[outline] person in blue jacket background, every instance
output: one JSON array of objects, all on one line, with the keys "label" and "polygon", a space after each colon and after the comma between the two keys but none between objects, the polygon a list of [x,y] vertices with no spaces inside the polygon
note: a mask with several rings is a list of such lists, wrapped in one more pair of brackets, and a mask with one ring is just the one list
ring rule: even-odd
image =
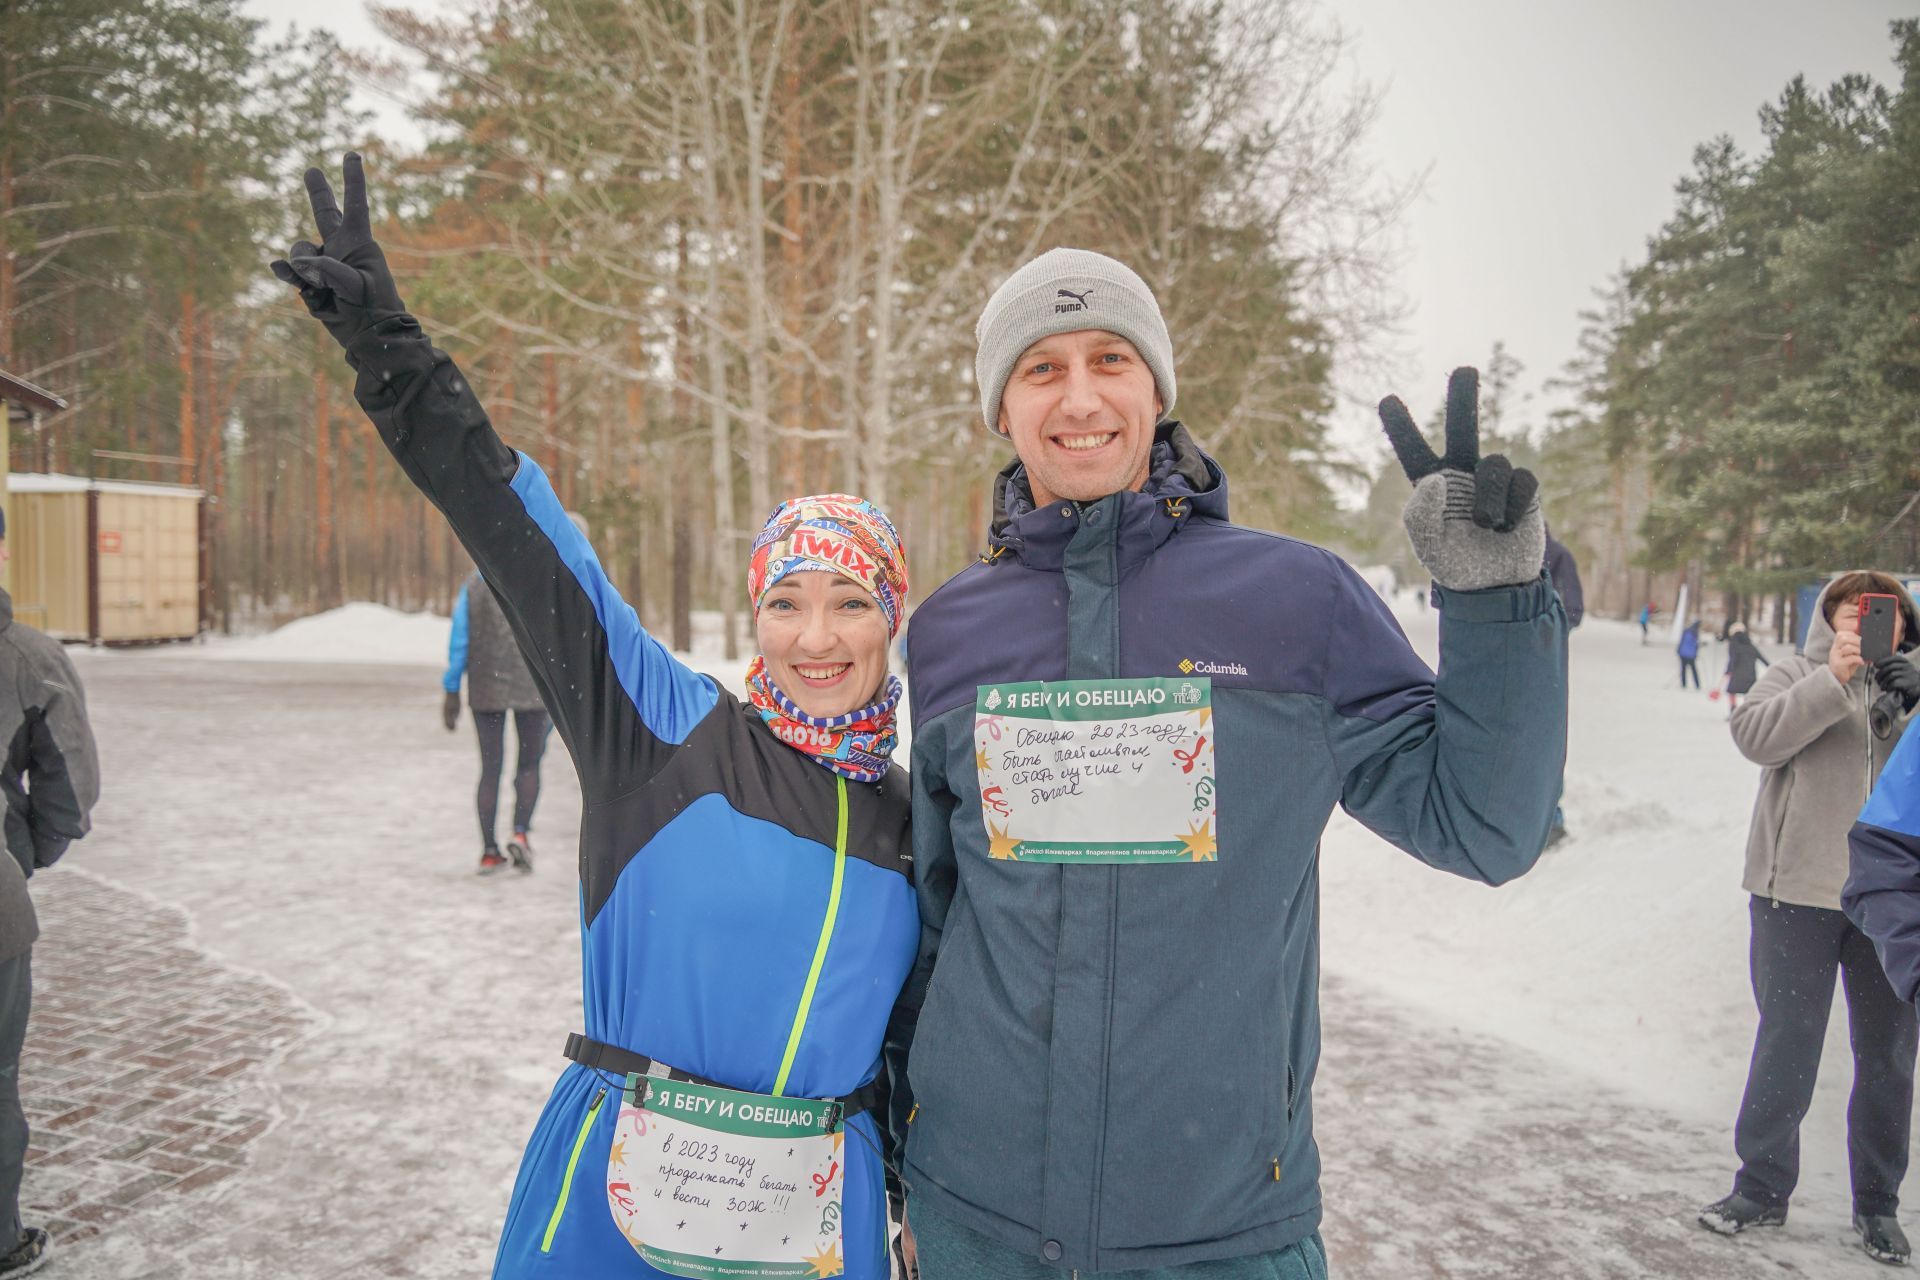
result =
[{"label": "person in blue jacket background", "polygon": [[[533,870],[530,826],[540,791],[540,767],[552,724],[506,618],[482,576],[476,570],[461,587],[451,618],[448,667],[443,675],[443,723],[450,733],[457,725],[464,676],[481,756],[481,771],[475,795],[482,846],[478,872],[491,875],[510,863],[523,873]],[[511,712],[517,739],[512,832],[504,852],[495,838],[500,778],[504,763],[505,724]]]},{"label": "person in blue jacket background", "polygon": [[346,156],[344,213],[318,169],[306,175],[322,245],[302,241],[273,266],[347,352],[359,402],[408,477],[442,512],[496,594],[579,772],[583,801],[580,857],[584,1027],[527,1145],[496,1256],[495,1277],[632,1277],[701,1272],[655,1270],[615,1222],[615,1131],[629,1075],[838,1104],[845,1111],[840,1230],[844,1254],[822,1259],[818,1274],[874,1280],[887,1276],[887,1208],[877,1111],[885,1102],[876,1078],[889,1015],[914,959],[920,926],[908,874],[909,785],[890,764],[901,685],[887,672],[886,651],[906,599],[905,561],[892,525],[870,504],[835,494],[783,503],[755,543],[750,578],[760,648],[743,701],[683,665],[639,625],[535,463],[501,443],[465,376],[407,314],[370,227],[360,157]]},{"label": "person in blue jacket background", "polygon": [[[1920,733],[1903,733],[1849,835],[1849,873],[1842,892],[1842,908],[1849,922],[1870,940],[1896,997],[1907,1005],[1920,1008]],[[1910,715],[1920,701],[1920,672],[1906,653],[1896,653],[1873,664],[1873,682],[1882,699],[1895,704],[1889,714]],[[1890,1216],[1854,1223],[1869,1253],[1888,1261],[1905,1261],[1910,1251]]]}]

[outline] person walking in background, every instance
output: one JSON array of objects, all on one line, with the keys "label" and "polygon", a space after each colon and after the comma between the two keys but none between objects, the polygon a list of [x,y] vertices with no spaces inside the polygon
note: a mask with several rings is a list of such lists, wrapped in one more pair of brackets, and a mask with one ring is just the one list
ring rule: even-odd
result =
[{"label": "person walking in background", "polygon": [[1838,971],[1847,999],[1855,1078],[1847,1116],[1854,1227],[1865,1250],[1881,1262],[1905,1263],[1911,1250],[1896,1218],[1899,1188],[1907,1169],[1914,1069],[1920,1022],[1888,981],[1868,936],[1843,915],[1842,890],[1848,879],[1848,832],[1907,723],[1904,708],[1882,736],[1871,726],[1874,697],[1858,634],[1859,597],[1866,593],[1892,594],[1900,601],[1893,648],[1904,653],[1920,634],[1920,614],[1898,582],[1882,573],[1852,572],[1830,582],[1813,612],[1803,651],[1772,665],[1731,717],[1731,735],[1742,754],[1764,768],[1750,828],[1743,886],[1750,895],[1750,971],[1759,1018],[1748,1079],[1733,1133],[1740,1165],[1730,1194],[1700,1210],[1699,1223],[1723,1235],[1784,1223],[1799,1172],[1799,1129],[1811,1103]]},{"label": "person walking in background", "polygon": [[1652,604],[1644,604],[1638,615],[1638,621],[1641,633],[1641,645],[1646,645],[1649,640],[1649,629],[1654,610]]},{"label": "person walking in background", "polygon": [[[443,677],[443,722],[448,732],[457,728],[463,674],[479,742],[481,769],[476,798],[481,839],[480,874],[492,874],[510,863],[523,874],[533,871],[529,830],[541,785],[540,768],[552,723],[499,603],[476,570],[462,586],[453,611],[448,667]],[[513,833],[504,852],[495,839],[500,779],[504,760],[505,722],[511,712],[518,741],[514,785]]]},{"label": "person walking in background", "polygon": [[[90,829],[89,813],[99,794],[98,759],[81,682],[62,645],[37,630],[13,619],[11,595],[0,588],[0,739],[9,744],[0,775],[6,798],[5,835],[8,858],[0,858],[0,1280],[32,1273],[45,1263],[50,1240],[44,1228],[23,1226],[18,1205],[29,1131],[20,1098],[19,1061],[27,1027],[31,997],[31,950],[40,932],[27,883],[35,871],[49,866]],[[0,510],[0,566],[8,560],[4,514]]]},{"label": "person walking in background", "polygon": [[1744,623],[1735,621],[1730,627],[1728,639],[1728,659],[1726,671],[1726,690],[1729,701],[1729,719],[1739,706],[1741,697],[1752,689],[1757,679],[1757,668],[1770,665],[1756,644]]},{"label": "person walking in background", "polygon": [[1697,663],[1700,641],[1700,622],[1696,620],[1686,626],[1676,648],[1680,664],[1680,686],[1684,691],[1690,673],[1696,690],[1701,687]]}]

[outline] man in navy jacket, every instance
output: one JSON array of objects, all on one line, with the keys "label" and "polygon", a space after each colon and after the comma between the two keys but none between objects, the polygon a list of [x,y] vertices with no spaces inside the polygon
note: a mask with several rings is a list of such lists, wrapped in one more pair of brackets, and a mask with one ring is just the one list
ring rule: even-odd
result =
[{"label": "man in navy jacket", "polygon": [[1377,594],[1340,558],[1303,542],[1229,523],[1226,475],[1169,413],[1176,395],[1171,343],[1152,292],[1129,268],[1097,253],[1055,249],[1015,273],[990,300],[977,329],[983,417],[1019,454],[997,480],[988,552],[921,605],[911,656],[915,873],[923,923],[921,955],[902,1002],[919,1006],[917,1037],[889,1048],[907,1140],[903,1173],[922,1274],[928,1279],[1141,1269],[1175,1277],[1204,1262],[1208,1277],[1325,1275],[1311,1091],[1319,1054],[1317,844],[1336,803],[1414,857],[1494,885],[1531,868],[1548,833],[1564,757],[1566,616],[1543,569],[1544,531],[1532,476],[1477,453],[1477,376],[1461,369],[1450,385],[1446,457],[1434,456],[1398,399],[1382,403],[1382,418],[1415,487],[1405,522],[1442,601],[1441,675],[1419,660]]}]

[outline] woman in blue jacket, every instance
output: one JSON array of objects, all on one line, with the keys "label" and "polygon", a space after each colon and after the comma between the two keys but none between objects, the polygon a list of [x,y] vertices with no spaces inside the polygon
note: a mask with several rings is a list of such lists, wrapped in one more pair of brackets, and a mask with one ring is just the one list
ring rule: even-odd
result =
[{"label": "woman in blue jacket", "polygon": [[347,156],[343,214],[318,169],[306,178],[323,244],[299,243],[275,269],[346,349],[360,403],[407,475],[443,513],[497,595],[579,771],[584,802],[580,858],[585,1025],[527,1146],[495,1262],[495,1277],[832,1276],[877,1280],[888,1275],[877,1074],[888,1016],[914,958],[920,928],[907,870],[909,785],[889,764],[900,685],[885,665],[907,592],[903,557],[894,528],[871,504],[837,495],[784,502],[755,542],[749,576],[760,645],[744,702],[683,665],[640,627],[534,462],[502,444],[466,379],[405,310],[371,234],[359,156]]}]

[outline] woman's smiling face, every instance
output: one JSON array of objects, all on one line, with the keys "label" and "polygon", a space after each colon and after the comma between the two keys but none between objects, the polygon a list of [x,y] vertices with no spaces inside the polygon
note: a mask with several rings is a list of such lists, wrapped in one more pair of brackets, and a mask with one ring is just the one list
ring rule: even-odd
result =
[{"label": "woman's smiling face", "polygon": [[756,616],[757,639],[773,683],[808,716],[825,719],[842,715],[875,702],[887,674],[888,620],[873,596],[845,576],[829,571],[792,572],[765,593]]}]

